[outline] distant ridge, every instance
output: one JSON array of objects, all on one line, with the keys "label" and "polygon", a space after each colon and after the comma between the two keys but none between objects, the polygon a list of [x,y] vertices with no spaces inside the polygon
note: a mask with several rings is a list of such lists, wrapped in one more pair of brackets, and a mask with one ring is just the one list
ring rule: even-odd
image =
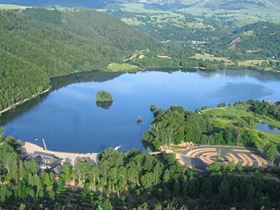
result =
[{"label": "distant ridge", "polygon": [[184,5],[187,7],[202,7],[211,9],[215,10],[220,9],[228,10],[251,9],[250,7],[271,9],[280,8],[280,0],[214,0],[171,0],[167,1],[161,0],[151,0],[147,1],[135,0],[0,0],[0,4],[15,4],[27,6],[54,6],[56,5],[68,7],[78,7],[97,8],[101,8],[105,6],[110,4],[123,3],[143,3],[157,5],[161,6],[169,4],[170,5],[179,5],[181,9]]},{"label": "distant ridge", "polygon": [[96,8],[100,8],[105,6],[111,3],[113,1],[111,0],[0,0],[0,4],[14,4],[26,6],[37,6],[41,7],[48,6],[54,6],[56,5],[68,7],[79,7]]}]

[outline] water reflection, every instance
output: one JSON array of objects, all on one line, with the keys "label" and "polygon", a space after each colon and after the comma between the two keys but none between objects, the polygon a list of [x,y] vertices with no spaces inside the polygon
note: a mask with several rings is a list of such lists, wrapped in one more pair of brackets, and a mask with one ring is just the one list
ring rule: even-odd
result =
[{"label": "water reflection", "polygon": [[280,128],[275,127],[271,125],[264,123],[262,123],[258,125],[257,128],[258,130],[270,133],[279,133],[280,135]]},{"label": "water reflection", "polygon": [[102,102],[96,101],[96,103],[97,107],[104,108],[102,109],[109,110],[113,103],[113,101]]},{"label": "water reflection", "polygon": [[[7,135],[13,135],[17,138],[35,142],[34,139],[45,139],[49,149],[78,152],[91,152],[100,151],[107,147],[121,145],[123,151],[134,148],[143,149],[141,139],[144,132],[148,130],[153,117],[149,107],[152,103],[163,109],[173,105],[183,106],[191,111],[204,106],[215,106],[223,102],[232,104],[237,101],[252,99],[279,101],[280,97],[280,80],[273,74],[254,71],[213,71],[209,72],[193,71],[167,71],[147,71],[130,74],[130,73],[89,72],[52,79],[54,90],[46,95],[23,105],[17,109],[0,117],[1,124],[5,127]],[[96,93],[101,90],[109,91],[115,100],[112,104],[102,104],[96,103]],[[143,119],[143,123],[137,124],[136,120],[139,115]],[[266,77],[262,82],[261,77]]]}]

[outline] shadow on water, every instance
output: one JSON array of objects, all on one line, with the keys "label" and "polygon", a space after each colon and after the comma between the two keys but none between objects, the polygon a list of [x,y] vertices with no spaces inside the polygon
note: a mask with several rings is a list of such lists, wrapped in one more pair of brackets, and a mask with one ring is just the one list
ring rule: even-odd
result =
[{"label": "shadow on water", "polygon": [[271,72],[255,70],[250,69],[234,70],[226,70],[228,69],[222,70],[223,69],[217,70],[206,70],[204,71],[200,70],[196,70],[192,71],[188,69],[184,70],[183,68],[181,71],[186,72],[199,72],[201,76],[206,77],[214,77],[221,74],[226,76],[238,78],[247,77],[252,77],[261,82],[269,81],[273,80],[278,81],[280,80],[280,74],[277,72]]},{"label": "shadow on water", "polygon": [[97,107],[104,108],[102,109],[109,110],[113,103],[113,101],[103,102],[96,101],[96,103]]},{"label": "shadow on water", "polygon": [[45,94],[39,96],[16,107],[16,108],[4,113],[0,116],[0,126],[2,126],[16,117],[21,115],[22,114],[27,112],[37,105],[39,104],[46,99],[49,93],[45,93]]},{"label": "shadow on water", "polygon": [[111,80],[116,78],[122,75],[124,73],[107,72],[95,71],[91,71],[89,72],[84,72],[72,74],[71,75],[55,77],[51,79],[52,89],[53,90],[57,90],[71,84],[77,83],[88,82],[102,82]]}]

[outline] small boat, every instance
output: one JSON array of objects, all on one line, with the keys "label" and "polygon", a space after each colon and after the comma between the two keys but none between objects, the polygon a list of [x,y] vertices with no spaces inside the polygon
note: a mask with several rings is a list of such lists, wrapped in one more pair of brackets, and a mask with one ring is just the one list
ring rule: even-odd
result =
[{"label": "small boat", "polygon": [[121,145],[119,145],[113,149],[116,151],[119,150],[121,147]]}]

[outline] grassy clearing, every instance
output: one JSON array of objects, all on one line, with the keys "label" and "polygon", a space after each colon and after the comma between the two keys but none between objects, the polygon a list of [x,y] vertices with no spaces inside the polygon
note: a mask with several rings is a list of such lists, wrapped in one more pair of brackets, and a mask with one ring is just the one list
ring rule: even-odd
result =
[{"label": "grassy clearing", "polygon": [[158,58],[167,59],[173,59],[169,56],[165,55],[157,55]]},{"label": "grassy clearing", "polygon": [[200,60],[200,59],[205,61],[209,61],[224,62],[224,63],[226,66],[230,65],[234,65],[234,62],[231,60],[225,57],[216,56],[211,54],[205,53],[204,54],[196,53],[196,55],[191,57],[193,59]]},{"label": "grassy clearing", "polygon": [[32,7],[24,6],[17,5],[11,4],[0,4],[0,9],[5,10],[21,9],[31,8]]},{"label": "grassy clearing", "polygon": [[148,49],[144,50],[137,50],[129,57],[123,60],[123,62],[126,62],[124,63],[138,59],[142,59],[145,58],[146,54],[150,52],[150,50]]},{"label": "grassy clearing", "polygon": [[251,113],[247,111],[248,107],[247,105],[238,105],[236,106],[226,107],[212,108],[206,109],[202,111],[202,113],[214,115],[220,117],[236,117],[247,116],[251,116]]},{"label": "grassy clearing", "polygon": [[[248,105],[237,105],[232,107],[212,108],[201,111],[202,115],[203,114],[209,115],[213,120],[215,126],[219,127],[224,128],[228,126],[233,126],[241,130],[247,130],[250,134],[254,140],[258,149],[262,150],[267,143],[272,142],[276,143],[280,143],[280,134],[276,134],[264,132],[256,129],[257,125],[261,122],[269,124],[276,127],[280,127],[280,122],[266,116],[261,116],[246,110],[248,110]],[[252,125],[245,124],[244,117],[249,117],[255,120],[255,123]]]},{"label": "grassy clearing", "polygon": [[116,63],[112,63],[108,65],[107,68],[109,71],[114,72],[121,72],[134,71],[139,70],[139,67],[134,65],[124,63],[122,64]]},{"label": "grassy clearing", "polygon": [[248,68],[261,69],[267,71],[272,71],[274,70],[271,64],[270,63],[270,62],[274,63],[278,61],[275,60],[244,60],[246,61],[241,61],[237,62],[237,64],[239,67],[246,68],[246,67]]},{"label": "grassy clearing", "polygon": [[232,125],[232,121],[227,119],[221,118],[217,118],[213,121],[215,125],[215,126],[219,127],[224,128],[230,125],[231,123]]},{"label": "grassy clearing", "polygon": [[205,29],[208,27],[206,25],[201,22],[190,22],[186,23],[186,26],[193,29]]},{"label": "grassy clearing", "polygon": [[252,31],[247,31],[242,33],[242,35],[246,37],[250,37],[254,36],[254,31],[250,30]]},{"label": "grassy clearing", "polygon": [[243,10],[225,10],[219,9],[213,10],[209,8],[199,6],[194,6],[182,9],[180,11],[184,13],[188,13],[197,16],[215,17],[221,20],[224,20],[232,22],[237,26],[242,26],[248,24],[254,23],[258,21],[265,21],[270,20],[275,21],[279,15],[279,11],[272,8],[262,9],[263,10],[257,9],[253,8],[255,7],[250,7]]},{"label": "grassy clearing", "polygon": [[239,61],[238,64],[239,66],[248,67],[256,67],[260,66],[264,64],[266,64],[269,62],[266,60],[246,60],[244,61]]},{"label": "grassy clearing", "polygon": [[125,17],[120,19],[122,20],[122,21],[129,25],[136,26],[145,25],[145,22],[141,21],[139,18],[135,17]]},{"label": "grassy clearing", "polygon": [[172,26],[180,28],[200,29],[206,29],[208,26],[204,24],[202,20],[196,20],[188,21],[184,15],[172,12],[164,12],[166,13],[162,13],[152,14],[148,16],[138,15],[133,16],[135,17],[123,17],[121,20],[126,23],[130,25],[137,26],[149,24],[151,24],[158,27]]}]

